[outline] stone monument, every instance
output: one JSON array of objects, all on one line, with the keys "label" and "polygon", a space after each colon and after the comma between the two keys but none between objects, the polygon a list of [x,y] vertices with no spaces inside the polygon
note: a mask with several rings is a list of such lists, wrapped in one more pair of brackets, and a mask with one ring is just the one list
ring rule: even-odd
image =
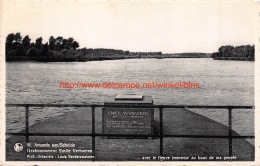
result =
[{"label": "stone monument", "polygon": [[105,102],[104,105],[117,105],[114,107],[104,107],[102,110],[102,124],[103,134],[121,134],[128,135],[149,134],[153,134],[154,109],[152,108],[123,108],[119,106],[125,105],[140,106],[153,105],[153,101],[151,97],[149,96],[145,96],[138,94],[118,94],[113,100],[109,102]]}]

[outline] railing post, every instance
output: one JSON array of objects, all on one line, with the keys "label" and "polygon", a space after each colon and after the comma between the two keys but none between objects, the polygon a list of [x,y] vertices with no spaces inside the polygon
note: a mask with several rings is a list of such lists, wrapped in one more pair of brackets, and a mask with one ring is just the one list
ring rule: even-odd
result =
[{"label": "railing post", "polygon": [[232,108],[230,107],[228,108],[228,112],[229,126],[229,156],[232,156]]},{"label": "railing post", "polygon": [[27,104],[25,107],[25,127],[26,141],[25,149],[26,151],[26,155],[25,156],[27,162],[28,160],[27,156],[28,154],[27,149],[27,145],[29,142],[29,107]]},{"label": "railing post", "polygon": [[161,107],[159,108],[160,116],[160,156],[163,156],[163,107]]},{"label": "railing post", "polygon": [[91,106],[92,110],[92,156],[94,156],[94,158],[92,158],[92,161],[95,161],[96,156],[95,155],[95,106]]}]

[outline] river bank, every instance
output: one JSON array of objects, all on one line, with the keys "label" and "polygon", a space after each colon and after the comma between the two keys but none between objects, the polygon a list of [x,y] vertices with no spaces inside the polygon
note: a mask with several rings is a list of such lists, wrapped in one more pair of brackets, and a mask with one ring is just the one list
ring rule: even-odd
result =
[{"label": "river bank", "polygon": [[101,55],[103,54],[97,55],[92,55],[76,56],[70,55],[72,56],[64,55],[66,54],[62,55],[44,56],[28,57],[30,56],[10,56],[6,57],[6,61],[8,62],[17,61],[27,61],[46,62],[79,62],[94,61],[111,60],[130,59],[145,59],[154,58],[158,59],[171,58],[211,58],[211,54],[201,53],[183,53],[179,54],[165,54],[159,55],[161,54],[155,55],[143,55],[139,54],[133,55],[121,55],[117,54],[109,55]]},{"label": "river bank", "polygon": [[217,60],[229,60],[244,61],[255,61],[255,59],[251,57],[216,57],[212,59]]}]

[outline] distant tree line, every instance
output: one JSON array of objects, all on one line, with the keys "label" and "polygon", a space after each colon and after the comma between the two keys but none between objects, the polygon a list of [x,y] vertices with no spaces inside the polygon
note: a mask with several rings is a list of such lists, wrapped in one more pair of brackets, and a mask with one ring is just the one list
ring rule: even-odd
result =
[{"label": "distant tree line", "polygon": [[35,42],[31,42],[31,38],[27,35],[23,38],[19,32],[16,33],[9,34],[6,38],[6,61],[29,60],[42,61],[46,62],[55,61],[59,62],[64,61],[83,61],[100,60],[119,59],[140,58],[144,58],[155,57],[162,54],[162,52],[133,52],[121,50],[99,48],[95,49],[91,48],[86,48],[78,49],[80,46],[78,42],[71,37],[67,39],[62,37],[63,36],[53,37],[54,36],[49,37],[49,42],[43,43],[43,37],[36,38]]},{"label": "distant tree line", "polygon": [[213,56],[209,53],[202,53],[196,52],[194,53],[181,53],[167,54],[163,54],[163,58],[210,58]]},{"label": "distant tree line", "polygon": [[218,52],[214,52],[212,55],[212,58],[216,60],[239,60],[254,61],[255,59],[255,47],[254,45],[250,46],[251,45],[236,46],[236,47],[228,45],[229,46],[221,46],[218,50]]}]

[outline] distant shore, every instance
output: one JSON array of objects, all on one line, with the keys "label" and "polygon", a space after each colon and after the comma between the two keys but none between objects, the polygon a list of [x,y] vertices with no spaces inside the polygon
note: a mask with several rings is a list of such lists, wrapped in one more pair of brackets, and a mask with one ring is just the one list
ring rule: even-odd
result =
[{"label": "distant shore", "polygon": [[37,38],[35,42],[31,42],[31,39],[28,34],[24,37],[21,36],[20,32],[8,34],[6,38],[5,48],[6,46],[5,54],[7,62],[12,61],[26,61],[49,62],[79,62],[94,61],[107,60],[130,59],[155,58],[159,59],[170,58],[212,58],[215,60],[232,60],[251,61],[255,61],[255,46],[253,45],[232,46],[228,45],[219,47],[218,52],[210,53],[192,52],[186,53],[162,53],[161,51],[153,52],[141,51],[143,52],[135,52],[127,50],[116,49],[106,48],[78,48],[81,46],[79,44],[73,37],[65,38],[61,36],[56,37],[50,36],[49,41],[44,44],[42,37]]},{"label": "distant shore", "polygon": [[182,53],[178,54],[172,54],[152,55],[111,55],[107,56],[103,55],[98,55],[92,56],[94,55],[85,56],[84,58],[70,57],[43,57],[38,57],[18,56],[12,56],[6,57],[6,61],[8,62],[17,61],[27,61],[46,62],[79,62],[94,61],[111,60],[130,59],[143,59],[154,58],[158,59],[171,58],[212,58],[211,55],[212,54],[200,53]]},{"label": "distant shore", "polygon": [[254,61],[254,58],[246,57],[219,57],[215,58],[212,59],[216,60],[229,60],[244,61]]},{"label": "distant shore", "polygon": [[233,47],[235,46],[226,45],[228,46],[221,46],[218,50],[218,52],[216,52],[212,53],[212,58],[215,60],[230,60],[247,61],[255,61],[255,46],[253,45],[245,45],[239,46]]}]

